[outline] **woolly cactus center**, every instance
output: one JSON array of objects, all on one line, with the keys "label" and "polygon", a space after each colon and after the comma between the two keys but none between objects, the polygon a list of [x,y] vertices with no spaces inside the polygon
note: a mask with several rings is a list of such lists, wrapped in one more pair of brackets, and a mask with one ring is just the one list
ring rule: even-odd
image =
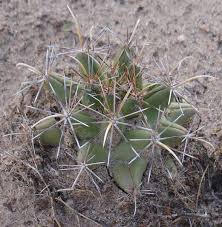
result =
[{"label": "woolly cactus center", "polygon": [[83,162],[80,162],[81,166],[81,169],[87,168],[87,164],[85,162],[81,163]]},{"label": "woolly cactus center", "polygon": [[63,113],[65,118],[68,119],[70,118],[71,114],[72,113],[67,112],[64,108],[63,111]]},{"label": "woolly cactus center", "polygon": [[43,80],[47,81],[49,77],[47,74],[43,74]]},{"label": "woolly cactus center", "polygon": [[118,121],[117,117],[113,114],[110,119],[112,124],[115,125],[117,125],[117,119]]},{"label": "woolly cactus center", "polygon": [[68,122],[72,120],[72,113],[70,110],[70,112],[65,110],[64,108],[63,110],[63,114],[66,122]]},{"label": "woolly cactus center", "polygon": [[151,136],[151,140],[153,144],[160,140],[160,137],[158,133],[154,131],[153,131]]}]

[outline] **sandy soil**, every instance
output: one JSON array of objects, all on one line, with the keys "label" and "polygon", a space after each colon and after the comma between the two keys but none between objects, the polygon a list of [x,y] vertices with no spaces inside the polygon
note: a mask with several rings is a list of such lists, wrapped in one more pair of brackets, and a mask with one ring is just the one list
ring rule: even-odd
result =
[{"label": "sandy soil", "polygon": [[[153,62],[154,58],[165,67],[172,67],[181,60],[188,56],[192,57],[182,65],[179,76],[181,80],[196,75],[208,74],[216,77],[216,80],[202,79],[198,82],[193,82],[185,87],[192,102],[199,108],[204,128],[202,132],[215,146],[217,151],[216,162],[212,166],[212,171],[209,185],[216,185],[216,192],[221,193],[222,189],[219,185],[222,181],[221,171],[222,167],[221,160],[222,119],[221,114],[222,104],[221,100],[222,96],[221,88],[222,64],[221,60],[222,48],[222,21],[221,17],[222,5],[221,0],[164,0],[127,0],[71,0],[67,1],[56,0],[0,0],[0,112],[2,116],[8,115],[7,105],[14,99],[14,95],[19,88],[21,83],[29,74],[25,71],[18,70],[15,65],[19,62],[24,62],[39,68],[44,67],[44,56],[46,48],[50,43],[65,46],[75,46],[75,35],[67,25],[72,21],[66,6],[68,2],[78,18],[87,37],[90,29],[93,25],[96,31],[107,25],[122,38],[126,37],[127,31],[132,29],[139,17],[141,20],[141,24],[136,35],[139,44],[150,43],[146,51],[145,62],[151,65],[149,73],[154,74],[158,72],[158,67]],[[98,221],[101,226],[150,226],[164,225],[166,219],[170,219],[171,226],[189,226],[189,222],[196,226],[220,226],[222,222],[221,216],[217,214],[215,219],[214,214],[222,213],[221,206],[221,197],[214,196],[207,200],[203,200],[201,208],[195,212],[206,212],[213,220],[205,217],[201,220],[196,221],[190,216],[183,219],[179,215],[171,216],[173,212],[169,211],[162,211],[159,207],[155,207],[155,199],[143,198],[144,203],[148,204],[146,210],[141,200],[139,204],[141,207],[136,218],[129,216],[133,206],[128,207],[128,203],[122,204],[117,209],[118,203],[112,203],[117,197],[122,195],[108,183],[103,190],[106,195],[110,186],[118,196],[101,197],[99,209],[96,205],[97,200],[90,195],[85,198],[80,193],[78,198],[83,202],[81,206],[76,199],[67,199],[70,206]],[[47,200],[36,195],[34,184],[35,180],[27,179],[27,171],[22,165],[18,168],[19,163],[15,163],[4,152],[7,148],[2,145],[0,152],[0,226],[56,226],[51,220],[50,205]],[[77,217],[59,203],[55,205],[55,212],[63,226],[78,226]],[[152,216],[147,216],[145,212],[160,215],[159,210],[160,209],[165,218],[158,222],[159,219],[154,222]],[[96,226],[95,223],[81,218],[81,226]],[[205,191],[212,196],[212,188]],[[167,201],[163,201],[162,206],[166,206]],[[174,207],[182,204],[175,202]],[[204,155],[212,153],[207,150]],[[201,168],[207,167],[206,162]],[[214,154],[212,162],[216,160]],[[16,147],[12,149],[19,151]]]}]

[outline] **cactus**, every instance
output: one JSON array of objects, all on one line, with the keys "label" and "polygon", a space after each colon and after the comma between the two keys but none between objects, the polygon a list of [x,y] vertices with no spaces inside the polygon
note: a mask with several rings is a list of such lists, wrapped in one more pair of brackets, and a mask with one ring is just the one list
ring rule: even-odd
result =
[{"label": "cactus", "polygon": [[95,164],[100,162],[100,163],[104,162],[105,164],[107,157],[107,153],[102,144],[98,144],[88,143],[81,147],[81,148],[78,152],[77,161],[80,162],[86,162],[87,164],[91,164],[91,168],[96,168],[96,166],[92,164],[96,163]]},{"label": "cactus", "polygon": [[[166,163],[174,172],[177,164],[182,164],[180,158],[174,151],[174,147],[179,145],[185,141],[188,130],[185,128],[197,111],[189,104],[184,100],[180,102],[172,91],[172,87],[159,83],[152,83],[143,79],[143,73],[140,66],[135,63],[135,53],[130,45],[125,45],[118,50],[114,58],[106,61],[97,54],[83,50],[72,57],[75,61],[80,79],[78,83],[64,74],[64,75],[51,71],[44,78],[44,84],[43,88],[51,93],[51,97],[57,102],[57,112],[53,113],[49,111],[45,111],[49,115],[40,120],[33,125],[34,135],[34,139],[38,138],[40,142],[43,146],[58,146],[57,159],[61,153],[60,150],[65,133],[70,133],[75,143],[72,148],[77,152],[76,157],[77,162],[81,168],[79,176],[80,176],[82,169],[86,168],[88,172],[101,181],[101,179],[93,172],[99,165],[106,164],[115,182],[124,192],[135,195],[139,190],[149,161],[148,157],[151,151],[155,154],[156,148],[166,152]],[[72,189],[76,185],[77,179],[71,188]],[[41,73],[36,70],[37,75]],[[30,70],[35,71],[31,66]]]},{"label": "cactus", "polygon": [[[64,118],[64,121],[70,122],[70,131],[79,143],[78,148],[77,160],[83,162],[84,160],[88,163],[104,162],[111,170],[113,177],[116,182],[124,191],[129,193],[139,188],[148,160],[141,154],[148,153],[152,144],[159,146],[167,151],[181,164],[180,160],[173,151],[172,148],[179,145],[187,133],[187,129],[182,126],[197,112],[188,104],[175,102],[172,94],[170,98],[170,87],[156,83],[149,83],[143,86],[142,73],[139,66],[135,65],[133,57],[133,51],[130,47],[124,46],[110,63],[100,61],[87,52],[82,52],[73,57],[76,61],[79,67],[79,73],[82,77],[82,84],[77,88],[76,84],[72,79],[54,72],[49,73],[49,86],[45,86],[56,98],[60,103],[72,103],[72,98],[79,100],[68,108],[72,111],[67,114],[63,107],[57,115]],[[40,131],[40,142],[44,145],[58,145],[61,140],[61,124],[57,124],[55,117],[51,116],[41,120],[35,124],[35,130]],[[115,137],[119,138],[116,144]],[[138,122],[136,124],[132,123],[134,121]],[[85,143],[89,144],[81,147]]]},{"label": "cactus", "polygon": [[125,192],[130,193],[134,193],[138,190],[141,185],[141,181],[144,173],[146,169],[147,162],[145,158],[144,157],[140,157],[130,163],[130,161],[134,158],[135,154],[132,147],[131,147],[129,143],[122,143],[116,147],[115,152],[112,159],[113,159],[113,163],[112,167],[111,167],[114,179],[121,189],[122,188]]}]

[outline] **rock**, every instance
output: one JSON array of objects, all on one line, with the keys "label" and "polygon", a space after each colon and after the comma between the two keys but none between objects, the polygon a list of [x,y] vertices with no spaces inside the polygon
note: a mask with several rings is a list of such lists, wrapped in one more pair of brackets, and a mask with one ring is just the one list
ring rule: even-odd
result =
[{"label": "rock", "polygon": [[186,41],[186,36],[183,34],[182,34],[177,37],[177,41],[180,43],[182,43]]}]

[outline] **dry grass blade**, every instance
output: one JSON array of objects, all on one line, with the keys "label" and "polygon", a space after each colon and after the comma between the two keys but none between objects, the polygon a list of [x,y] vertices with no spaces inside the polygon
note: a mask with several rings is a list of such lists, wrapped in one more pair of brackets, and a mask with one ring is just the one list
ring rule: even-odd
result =
[{"label": "dry grass blade", "polygon": [[128,46],[130,46],[132,42],[135,35],[137,29],[140,22],[140,19],[138,19],[135,25],[132,33],[130,38],[128,42]]},{"label": "dry grass blade", "polygon": [[62,200],[61,198],[56,198],[56,200],[60,202],[68,208],[75,214],[89,221],[94,223],[96,226],[103,227],[103,226],[94,220],[80,213],[73,208]]},{"label": "dry grass blade", "polygon": [[176,84],[175,84],[173,88],[176,88],[181,86],[194,80],[196,80],[202,78],[208,78],[215,79],[215,77],[208,75],[197,75],[199,76],[195,76],[183,81]]},{"label": "dry grass blade", "polygon": [[84,41],[81,31],[78,21],[72,10],[70,8],[68,4],[67,7],[72,17],[75,24],[76,31],[80,42],[80,45],[83,49]]},{"label": "dry grass blade", "polygon": [[208,164],[202,175],[198,189],[198,191],[196,201],[196,210],[198,208],[199,198],[201,193],[201,189],[203,181],[209,167],[209,166]]}]

